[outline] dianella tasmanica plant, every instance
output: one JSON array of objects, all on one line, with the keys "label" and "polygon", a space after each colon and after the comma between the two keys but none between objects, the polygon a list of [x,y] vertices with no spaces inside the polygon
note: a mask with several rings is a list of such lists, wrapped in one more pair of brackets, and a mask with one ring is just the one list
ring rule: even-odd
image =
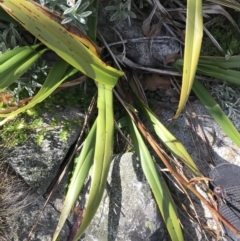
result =
[{"label": "dianella tasmanica plant", "polygon": [[[116,124],[127,127],[144,173],[148,181],[172,241],[184,241],[176,206],[164,179],[158,171],[155,163],[145,143],[144,137],[172,175],[183,186],[195,194],[214,213],[213,207],[198,192],[188,178],[177,172],[175,167],[171,165],[163,150],[146,129],[138,115],[138,111],[142,112],[165,147],[183,162],[192,178],[197,177],[200,181],[204,177],[184,147],[165,127],[143,99],[133,82],[129,80],[139,111],[128,98],[124,99],[124,94],[116,92],[114,88],[125,73],[106,64],[100,59],[101,49],[96,43],[97,14],[92,12],[98,10],[98,1],[67,1],[72,6],[59,5],[66,17],[51,11],[41,5],[31,1],[21,0],[2,0],[0,4],[0,18],[19,24],[39,40],[33,45],[15,48],[0,55],[0,91],[3,91],[27,71],[41,55],[50,49],[60,57],[54,64],[37,94],[26,104],[15,109],[0,111],[0,117],[14,116],[31,108],[42,101],[55,91],[63,82],[76,73],[80,72],[96,83],[98,91],[97,102],[98,114],[85,140],[80,153],[75,156],[75,165],[66,196],[60,218],[52,241],[57,239],[65,222],[74,206],[87,177],[91,176],[91,185],[88,199],[81,218],[71,240],[77,241],[85,231],[95,214],[101,201],[106,184],[113,148],[114,119],[113,110],[113,91],[127,114]],[[212,73],[212,69],[208,66],[209,62],[215,62],[215,60],[207,58],[199,58],[203,33],[202,0],[187,0],[187,12],[184,60],[179,59],[172,65],[183,73],[182,84],[179,106],[174,118],[178,117],[185,105],[192,88],[197,96],[202,100],[211,112],[222,125],[223,114],[210,97],[204,99],[201,93],[206,93],[203,86],[195,79],[196,71],[206,75]],[[129,9],[130,0],[125,4],[120,1],[120,6],[110,6],[106,9],[115,11],[112,19],[136,17]],[[229,124],[226,130],[231,134],[235,142],[239,145],[239,133]],[[71,23],[78,21],[81,30]],[[216,68],[222,68],[220,60]],[[227,61],[231,62],[232,57]],[[219,214],[215,214],[220,218]]]},{"label": "dianella tasmanica plant", "polygon": [[[89,28],[88,34],[93,38],[91,39],[84,33],[80,31],[76,32],[76,28],[67,21],[40,5],[30,1],[18,0],[14,1],[6,0],[0,3],[1,12],[5,12],[18,22],[41,42],[33,46],[20,47],[5,53],[0,59],[1,66],[4,71],[1,76],[4,81],[0,83],[1,91],[6,88],[28,69],[41,54],[50,49],[59,55],[61,59],[55,63],[38,93],[33,97],[29,103],[9,113],[4,112],[0,113],[0,117],[5,117],[15,115],[32,107],[46,98],[66,79],[79,71],[87,76],[96,82],[98,90],[97,104],[98,114],[96,119],[85,141],[79,156],[76,157],[76,165],[69,185],[61,215],[61,216],[52,240],[56,240],[65,222],[75,203],[91,167],[91,186],[89,196],[79,228],[74,235],[74,240],[77,240],[83,233],[93,217],[100,203],[106,183],[109,168],[112,154],[113,142],[114,121],[113,114],[113,89],[123,72],[106,65],[99,57],[101,49],[95,44],[96,28]],[[150,185],[155,195],[161,212],[164,213],[164,219],[170,234],[173,240],[183,240],[180,226],[175,205],[167,188],[162,179],[158,175],[153,161],[146,148],[144,153],[139,153],[139,158],[143,161],[144,171],[147,177],[150,181]],[[141,139],[134,122],[130,121],[129,126],[136,140]],[[96,18],[91,17],[90,26],[96,26]],[[91,3],[96,6],[98,2]],[[144,146],[144,141],[139,142]],[[190,165],[195,165],[193,164],[190,159]],[[6,65],[11,62],[15,64]],[[66,14],[68,10],[64,9]],[[82,8],[79,4],[78,8]]]}]

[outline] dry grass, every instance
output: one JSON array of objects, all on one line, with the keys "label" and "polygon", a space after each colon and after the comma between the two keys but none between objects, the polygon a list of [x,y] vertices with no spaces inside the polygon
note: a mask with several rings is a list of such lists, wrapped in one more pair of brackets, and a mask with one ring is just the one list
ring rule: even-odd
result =
[{"label": "dry grass", "polygon": [[0,153],[1,158],[0,159],[0,240],[3,241],[15,240],[14,235],[15,220],[15,216],[25,205],[25,199],[27,191],[26,187],[23,183],[10,169],[8,165],[4,161],[3,157],[3,153]]}]

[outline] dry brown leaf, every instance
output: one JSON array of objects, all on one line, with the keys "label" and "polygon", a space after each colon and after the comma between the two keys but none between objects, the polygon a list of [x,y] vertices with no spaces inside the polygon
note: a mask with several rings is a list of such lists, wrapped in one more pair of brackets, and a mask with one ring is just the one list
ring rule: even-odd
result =
[{"label": "dry brown leaf", "polygon": [[156,91],[154,90],[158,89],[169,89],[171,87],[171,83],[168,77],[164,76],[159,76],[159,75],[154,73],[154,74],[150,75],[152,76],[147,76],[144,80],[145,83],[144,90]]},{"label": "dry brown leaf", "polygon": [[163,61],[163,63],[165,66],[169,63],[173,62],[177,59],[180,58],[180,55],[176,53],[172,54],[171,54],[166,57]]}]

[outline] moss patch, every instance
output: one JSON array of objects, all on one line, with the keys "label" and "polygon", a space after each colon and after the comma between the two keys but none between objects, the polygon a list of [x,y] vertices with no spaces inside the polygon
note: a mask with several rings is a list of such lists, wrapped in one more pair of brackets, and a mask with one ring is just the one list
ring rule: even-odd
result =
[{"label": "moss patch", "polygon": [[[34,131],[35,141],[38,145],[40,145],[46,133],[53,128],[58,128],[56,127],[61,126],[60,139],[66,142],[69,131],[76,125],[82,125],[82,119],[80,118],[77,120],[64,120],[60,119],[56,113],[68,107],[75,107],[79,109],[79,110],[83,110],[87,108],[91,100],[91,96],[85,93],[82,88],[78,87],[72,87],[68,88],[49,97],[44,101],[33,108],[17,116],[13,121],[6,123],[1,131],[1,140],[6,146],[11,147],[23,144],[29,137]],[[52,118],[48,126],[43,125],[43,115],[48,112],[52,114]]]}]

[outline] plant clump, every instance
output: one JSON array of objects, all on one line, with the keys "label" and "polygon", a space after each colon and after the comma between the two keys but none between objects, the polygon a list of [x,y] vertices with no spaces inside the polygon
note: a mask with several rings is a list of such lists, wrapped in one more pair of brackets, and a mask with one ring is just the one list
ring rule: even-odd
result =
[{"label": "plant clump", "polygon": [[[221,220],[219,214],[199,192],[195,186],[202,188],[206,193],[210,193],[208,185],[204,185],[205,177],[195,162],[185,148],[170,132],[162,123],[156,114],[149,108],[145,92],[137,76],[132,69],[154,72],[172,76],[169,88],[179,89],[180,99],[178,107],[173,119],[178,117],[184,108],[192,88],[196,95],[228,136],[240,147],[240,140],[239,132],[233,125],[217,103],[214,94],[209,92],[194,74],[208,76],[208,80],[218,79],[224,82],[239,83],[239,70],[234,70],[239,61],[231,55],[238,52],[236,41],[228,42],[228,46],[221,51],[223,56],[215,59],[210,56],[204,57],[199,57],[201,46],[204,26],[202,20],[209,12],[204,11],[201,1],[187,0],[187,7],[178,1],[164,1],[160,3],[148,1],[150,12],[138,9],[135,14],[131,10],[132,6],[135,12],[136,7],[133,1],[113,1],[112,5],[105,8],[113,13],[110,20],[120,22],[137,16],[142,19],[146,35],[143,39],[151,42],[157,34],[157,30],[162,29],[172,38],[179,40],[181,50],[179,55],[170,56],[158,69],[144,68],[125,61],[128,56],[124,51],[124,46],[121,60],[111,52],[111,46],[105,43],[106,48],[113,58],[109,61],[108,55],[100,59],[100,46],[95,46],[97,31],[97,20],[94,10],[98,6],[98,1],[67,1],[43,0],[39,2],[54,11],[46,11],[40,6],[33,2],[19,1],[14,2],[6,0],[0,5],[10,16],[17,20],[36,37],[40,39],[41,43],[35,44],[39,40],[34,40],[34,46],[26,46],[28,50],[32,51],[33,56],[38,57],[50,48],[61,57],[47,71],[44,63],[38,72],[34,73],[39,60],[35,62],[33,58],[28,58],[31,60],[25,69],[21,68],[24,58],[18,61],[9,54],[8,59],[16,64],[12,67],[6,66],[5,72],[11,76],[12,72],[21,74],[18,80],[15,74],[9,81],[9,85],[2,88],[12,94],[12,99],[4,97],[3,106],[19,102],[21,96],[34,96],[37,88],[41,88],[39,92],[38,101],[32,100],[23,108],[17,109],[24,112],[29,107],[25,115],[34,116],[35,121],[21,122],[21,115],[14,130],[7,123],[2,131],[13,133],[23,129],[31,131],[27,128],[47,130],[42,125],[41,118],[36,117],[33,106],[41,102],[46,106],[45,111],[51,112],[50,104],[42,101],[48,97],[51,103],[54,94],[65,80],[79,72],[94,80],[98,89],[97,102],[98,115],[83,143],[81,151],[72,153],[77,161],[74,167],[71,181],[65,198],[65,202],[53,240],[57,240],[60,231],[73,208],[86,179],[91,175],[91,185],[87,205],[84,209],[84,215],[78,218],[74,227],[75,240],[79,239],[91,221],[103,196],[113,151],[114,124],[120,129],[124,128],[131,138],[133,147],[140,161],[144,173],[163,217],[172,240],[184,240],[182,229],[179,223],[178,209],[171,195],[171,191],[157,167],[156,163],[161,161],[177,183],[192,192],[199,199]],[[113,106],[115,96],[122,105],[122,114],[117,121]],[[67,29],[68,23],[74,23],[82,30],[80,39],[71,29]],[[155,140],[147,129],[142,119],[143,115],[148,121],[149,129],[154,130],[159,140]],[[155,163],[145,141],[152,146],[159,158]],[[54,98],[58,105],[66,107],[65,96],[58,98]],[[39,130],[40,135],[36,142],[40,143],[45,135]],[[172,154],[168,156],[163,146],[167,147]],[[23,56],[25,49],[21,48],[18,55]],[[181,73],[183,74],[181,84],[181,92],[179,87]],[[188,185],[193,180],[197,180],[196,185]],[[30,17],[34,18],[33,24],[28,22]],[[214,39],[224,36],[216,33]],[[77,96],[82,96],[80,91],[77,87]],[[40,73],[44,74],[43,79],[38,79]],[[2,141],[6,142],[10,139],[2,137]],[[11,45],[16,45],[16,41],[11,40]],[[82,144],[78,141],[75,149]],[[62,137],[66,138],[66,133],[62,132]],[[183,171],[179,172],[179,167],[184,167]],[[128,39],[120,42],[122,46]],[[120,70],[124,63],[124,72]],[[54,118],[53,125],[58,122]],[[199,226],[204,227],[199,220]],[[112,67],[114,59],[116,65]],[[213,34],[216,29],[211,29]],[[194,213],[193,219],[197,218]]]}]

